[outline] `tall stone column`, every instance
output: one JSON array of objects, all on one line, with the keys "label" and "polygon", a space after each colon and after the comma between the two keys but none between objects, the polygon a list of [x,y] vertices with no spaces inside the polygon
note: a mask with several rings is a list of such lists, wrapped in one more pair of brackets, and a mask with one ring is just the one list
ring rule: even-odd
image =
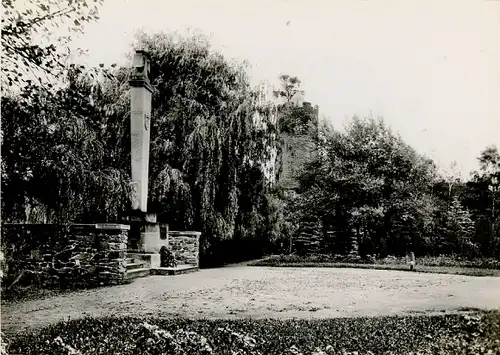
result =
[{"label": "tall stone column", "polygon": [[149,56],[145,51],[137,50],[134,57],[133,68],[129,82],[131,89],[131,152],[131,171],[133,195],[132,198],[132,211],[147,213],[149,159],[150,141],[151,96],[152,92],[152,87],[149,81],[149,71],[150,67]]},{"label": "tall stone column", "polygon": [[162,245],[167,243],[160,238],[160,229],[155,214],[148,213],[147,203],[148,199],[148,188],[150,141],[150,125],[151,113],[152,87],[149,80],[150,62],[149,56],[145,51],[137,50],[134,57],[133,66],[129,82],[130,87],[131,151],[132,204],[132,212],[130,216],[131,229],[129,235],[128,252],[157,254]]}]

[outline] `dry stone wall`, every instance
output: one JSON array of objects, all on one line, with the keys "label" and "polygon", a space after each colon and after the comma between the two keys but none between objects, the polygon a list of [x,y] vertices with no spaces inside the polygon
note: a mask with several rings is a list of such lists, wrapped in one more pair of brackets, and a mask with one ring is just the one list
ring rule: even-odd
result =
[{"label": "dry stone wall", "polygon": [[184,264],[188,264],[192,265],[199,266],[199,239],[202,232],[184,231],[168,231],[168,247],[174,254],[177,261],[178,265]]},{"label": "dry stone wall", "polygon": [[100,282],[106,284],[119,284],[125,282],[127,273],[126,263],[128,234],[129,226],[125,225],[96,225],[96,237],[99,249],[98,256],[98,277]]},{"label": "dry stone wall", "polygon": [[18,283],[37,283],[47,287],[87,287],[95,285],[106,285],[123,283],[126,279],[126,268],[125,264],[128,232],[129,226],[117,224],[83,224],[67,226],[48,224],[2,224],[2,247],[7,264],[7,271],[3,279],[8,285],[21,275]]}]

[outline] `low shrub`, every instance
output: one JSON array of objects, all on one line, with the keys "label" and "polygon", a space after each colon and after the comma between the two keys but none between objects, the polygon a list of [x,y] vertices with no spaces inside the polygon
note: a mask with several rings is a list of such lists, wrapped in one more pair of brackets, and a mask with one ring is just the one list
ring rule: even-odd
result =
[{"label": "low shrub", "polygon": [[500,260],[492,258],[478,258],[470,260],[465,258],[448,256],[441,255],[436,257],[430,256],[420,257],[415,261],[419,264],[430,266],[458,267],[478,268],[485,269],[500,269]]},{"label": "low shrub", "polygon": [[186,319],[88,318],[63,322],[35,332],[25,332],[12,337],[7,345],[9,354],[193,354],[256,354],[301,354],[305,355],[346,354],[452,354],[467,354],[471,353],[500,354],[500,312],[477,312],[466,315],[451,315],[360,318],[344,318],[313,320],[253,320],[249,319],[231,320],[190,320]]},{"label": "low shrub", "polygon": [[[367,255],[362,257],[351,255],[313,254],[301,256],[295,254],[287,255],[273,255],[267,258],[251,264],[255,266],[281,266],[284,264],[297,264],[298,267],[300,264],[323,263],[365,264],[394,265],[407,265],[409,260],[405,257],[388,256],[384,258],[377,258],[371,255]],[[416,265],[425,266],[451,267],[464,268],[472,268],[496,270],[500,270],[500,260],[492,258],[481,258],[470,260],[457,257],[447,256],[439,256],[435,257],[427,256],[416,258]]]},{"label": "low shrub", "polygon": [[273,255],[263,260],[260,260],[259,263],[264,263],[269,266],[277,266],[283,263],[350,263],[371,264],[376,261],[370,256],[362,257],[352,255],[326,254],[310,254],[302,256],[295,254],[282,254],[280,255]]}]

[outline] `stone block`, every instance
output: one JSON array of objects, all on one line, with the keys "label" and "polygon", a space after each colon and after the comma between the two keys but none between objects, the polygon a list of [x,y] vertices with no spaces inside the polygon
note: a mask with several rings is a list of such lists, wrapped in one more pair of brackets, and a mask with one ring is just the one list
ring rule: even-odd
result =
[{"label": "stone block", "polygon": [[110,259],[125,259],[126,257],[126,250],[113,250],[109,252],[107,256]]},{"label": "stone block", "polygon": [[101,250],[114,250],[118,251],[123,250],[123,251],[127,249],[127,244],[125,243],[107,242],[101,242],[100,245],[101,246]]},{"label": "stone block", "polygon": [[115,234],[110,234],[100,233],[98,236],[99,244],[102,248],[102,243],[127,243],[127,234],[123,233]]},{"label": "stone block", "polygon": [[138,261],[142,261],[144,263],[144,267],[149,268],[160,267],[161,261],[160,254],[158,253],[131,253],[127,252],[127,257],[133,258],[134,259]]},{"label": "stone block", "polygon": [[175,253],[177,261],[180,265],[185,264],[191,264],[198,265],[199,255],[199,237],[201,233],[197,232],[183,231],[171,231],[169,234],[168,243],[170,250]]},{"label": "stone block", "polygon": [[128,225],[112,223],[99,223],[95,225],[96,229],[101,231],[105,229],[108,234],[111,231],[117,231],[119,232],[126,231],[130,230],[130,226]]}]

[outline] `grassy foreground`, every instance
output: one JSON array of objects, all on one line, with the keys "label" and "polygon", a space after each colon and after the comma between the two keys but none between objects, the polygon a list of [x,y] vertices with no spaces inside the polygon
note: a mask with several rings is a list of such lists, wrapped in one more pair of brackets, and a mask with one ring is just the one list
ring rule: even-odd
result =
[{"label": "grassy foreground", "polygon": [[[409,265],[401,258],[392,258],[381,260],[370,261],[364,260],[349,260],[345,257],[336,259],[335,256],[321,255],[298,256],[296,255],[274,255],[266,258],[248,263],[249,266],[293,267],[320,267],[343,268],[357,268],[368,269],[391,270],[409,271]],[[430,273],[453,274],[471,276],[500,276],[500,262],[496,261],[480,262],[458,262],[448,258],[417,258],[414,271],[426,273]]]},{"label": "grassy foreground", "polygon": [[301,354],[306,355],[353,354],[500,354],[500,312],[475,312],[467,315],[462,314],[427,316],[412,316],[365,318],[341,318],[321,320],[193,320],[181,319],[89,318],[64,322],[33,332],[22,333],[6,339],[8,354],[191,354]]}]

